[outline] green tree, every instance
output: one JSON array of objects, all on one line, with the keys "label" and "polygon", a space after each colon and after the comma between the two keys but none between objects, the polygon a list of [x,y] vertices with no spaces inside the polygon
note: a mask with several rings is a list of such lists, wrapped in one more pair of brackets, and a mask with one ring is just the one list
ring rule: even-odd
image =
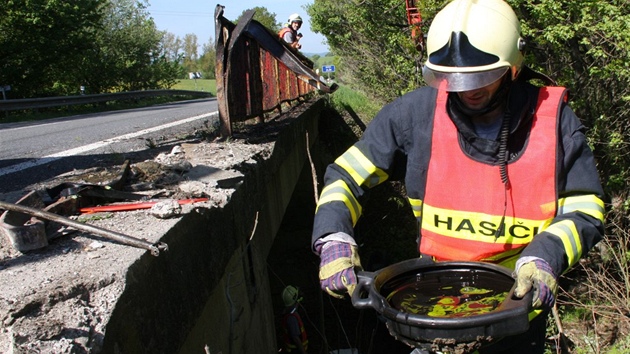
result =
[{"label": "green tree", "polygon": [[548,0],[537,1],[527,0],[512,1],[511,3],[522,19],[523,32],[529,43],[527,63],[536,68],[548,73],[562,85],[568,87],[572,94],[572,105],[590,131],[589,137],[594,151],[599,160],[600,173],[609,194],[616,195],[630,189],[630,130],[627,123],[630,118],[630,9],[627,0],[598,0],[559,2]]},{"label": "green tree", "polygon": [[[277,22],[275,13],[271,13],[266,7],[261,7],[257,6],[257,7],[252,8],[255,12],[253,19],[259,22],[273,32],[276,33],[282,28],[282,24]],[[247,10],[245,10],[237,17],[236,22],[237,23],[243,15]]]},{"label": "green tree", "polygon": [[208,42],[202,46],[202,52],[201,56],[199,60],[199,66],[204,75],[205,78],[212,79],[216,79],[216,51],[213,39],[209,38]]},{"label": "green tree", "polygon": [[179,62],[182,58],[181,59],[182,54],[181,54],[183,46],[182,41],[179,37],[172,33],[164,31],[161,41],[161,45],[163,49],[164,54],[169,61]]},{"label": "green tree", "polygon": [[146,10],[147,1],[118,0],[9,0],[0,3],[0,84],[11,85],[13,98],[76,94],[81,86],[86,86],[89,93],[169,87],[180,72],[179,64],[168,61],[160,41],[162,37]]},{"label": "green tree", "polygon": [[135,90],[164,87],[169,87],[174,83],[174,79],[181,73],[178,64],[169,61],[161,44],[163,33],[157,30],[155,24],[146,11],[147,0],[140,1],[128,0],[109,0],[102,23],[103,30],[99,32],[95,39],[98,49],[86,57],[84,77],[91,92],[101,92]]},{"label": "green tree", "polygon": [[186,34],[183,40],[183,66],[186,72],[195,72],[199,71],[198,64],[199,55],[198,54],[198,42],[196,34]]},{"label": "green tree", "polygon": [[96,46],[93,40],[95,34],[100,30],[104,5],[108,2],[103,0],[6,0],[0,3],[0,77],[0,84],[12,86],[11,96],[15,98],[46,96],[79,91],[79,78],[82,74],[80,69],[84,62],[84,54],[96,50]]},{"label": "green tree", "polygon": [[[355,83],[374,98],[383,102],[391,99],[420,85],[417,77],[421,62],[421,53],[417,52],[411,39],[406,17],[405,2],[401,0],[369,0],[359,3],[354,0],[317,0],[305,8],[311,19],[311,29],[324,35],[330,48],[339,58],[338,72],[343,74],[344,80]],[[425,11],[430,13],[435,11],[435,6],[429,7],[435,1],[425,0]]]}]

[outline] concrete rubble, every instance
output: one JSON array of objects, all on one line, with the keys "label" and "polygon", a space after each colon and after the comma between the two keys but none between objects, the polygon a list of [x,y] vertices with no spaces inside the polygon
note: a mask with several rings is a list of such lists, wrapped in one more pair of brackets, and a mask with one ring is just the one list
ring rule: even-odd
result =
[{"label": "concrete rubble", "polygon": [[[0,235],[0,353],[67,353],[100,352],[105,332],[105,327],[120,295],[125,287],[128,268],[145,254],[145,250],[121,244],[85,233],[62,228],[48,233],[48,245],[24,253],[17,251],[9,241],[8,235]],[[117,212],[103,212],[70,216],[74,219],[151,242],[156,242],[186,214],[199,209],[221,208],[227,204],[235,190],[244,179],[243,167],[255,164],[270,157],[273,147],[273,142],[252,144],[237,140],[224,142],[187,142],[174,146],[171,152],[158,155],[155,159],[131,164],[131,174],[126,188],[135,192],[158,197],[153,199],[160,201],[151,208]],[[93,184],[107,183],[109,178],[120,173],[120,165],[109,169],[97,169],[73,172],[42,183],[41,188],[50,188],[65,182]],[[13,203],[28,191],[18,191],[0,196],[0,200]],[[201,197],[206,201],[180,205],[177,200]]]}]

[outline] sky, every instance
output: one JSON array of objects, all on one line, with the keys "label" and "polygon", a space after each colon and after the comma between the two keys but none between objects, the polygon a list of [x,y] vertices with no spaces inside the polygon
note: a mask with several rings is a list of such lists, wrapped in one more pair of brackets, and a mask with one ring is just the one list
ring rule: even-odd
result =
[{"label": "sky", "polygon": [[285,24],[290,14],[297,13],[303,18],[304,22],[299,32],[303,33],[303,38],[299,41],[302,45],[301,51],[305,53],[315,53],[322,54],[328,52],[328,46],[324,44],[325,38],[320,34],[316,34],[311,31],[309,18],[304,9],[304,5],[312,4],[313,0],[295,0],[291,1],[281,0],[221,0],[221,2],[212,2],[197,0],[149,0],[148,11],[155,22],[158,30],[165,30],[172,33],[181,38],[190,33],[196,34],[199,45],[207,44],[212,37],[213,44],[215,39],[214,13],[217,3],[225,6],[223,17],[233,22],[246,10],[251,9],[257,6],[266,8],[271,13],[275,13],[277,22]]}]

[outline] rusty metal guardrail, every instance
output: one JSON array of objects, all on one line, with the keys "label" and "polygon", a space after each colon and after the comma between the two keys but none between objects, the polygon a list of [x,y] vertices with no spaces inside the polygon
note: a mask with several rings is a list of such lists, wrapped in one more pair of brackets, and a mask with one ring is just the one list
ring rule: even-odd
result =
[{"label": "rusty metal guardrail", "polygon": [[328,86],[313,69],[313,62],[287,44],[263,25],[253,19],[255,10],[245,11],[236,25],[223,16],[224,5],[217,5],[215,9],[217,101],[221,126],[221,134],[225,137],[232,135],[232,123],[244,121],[255,118],[260,122],[264,122],[264,113],[281,109],[281,103],[293,101],[306,96],[317,90],[329,94],[337,89],[337,84]]},{"label": "rusty metal guardrail", "polygon": [[212,94],[208,92],[184,90],[145,90],[143,91],[137,91],[114,93],[56,97],[51,97],[32,99],[24,99],[0,100],[0,111],[8,111],[32,109],[96,103],[120,100],[133,99],[162,96],[185,96],[208,97],[212,97]]}]

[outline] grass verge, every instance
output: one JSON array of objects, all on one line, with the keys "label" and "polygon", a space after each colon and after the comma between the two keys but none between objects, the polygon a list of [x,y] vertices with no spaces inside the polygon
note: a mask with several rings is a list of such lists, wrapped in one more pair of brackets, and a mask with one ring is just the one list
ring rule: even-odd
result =
[{"label": "grass verge", "polygon": [[366,124],[373,119],[380,109],[382,105],[372,100],[362,93],[344,85],[340,85],[338,89],[334,93],[330,95],[330,103],[334,109],[335,109],[339,112],[346,112],[360,116],[365,123]]},{"label": "grass verge", "polygon": [[212,79],[186,79],[182,80],[179,80],[171,89],[186,90],[197,91],[210,92],[214,96],[216,96],[216,80]]}]

